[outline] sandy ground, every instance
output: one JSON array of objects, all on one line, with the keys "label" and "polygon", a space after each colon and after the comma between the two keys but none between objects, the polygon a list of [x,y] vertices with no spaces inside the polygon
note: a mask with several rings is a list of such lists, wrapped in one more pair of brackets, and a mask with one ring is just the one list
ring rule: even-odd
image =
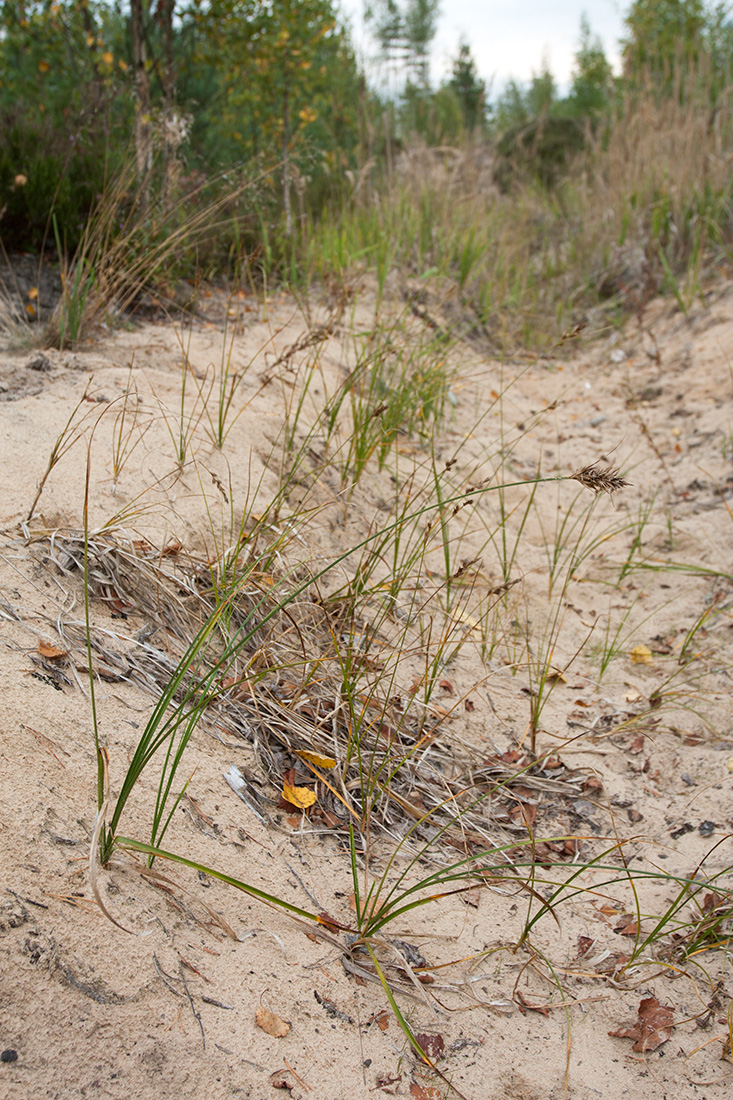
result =
[{"label": "sandy ground", "polygon": [[[292,300],[239,298],[226,335],[221,318],[227,303],[213,295],[194,324],[148,324],[110,332],[75,352],[34,353],[7,345],[0,355],[0,467],[3,481],[0,565],[3,670],[0,685],[0,857],[6,869],[0,897],[0,1095],[19,1100],[77,1097],[204,1098],[292,1096],[330,1100],[385,1095],[438,1099],[448,1088],[412,1054],[379,986],[348,974],[334,945],[305,936],[303,926],[206,876],[161,867],[170,883],[150,883],[129,865],[100,872],[104,903],[127,932],[106,920],[92,898],[87,866],[96,802],[92,724],[84,674],[44,663],[38,642],[61,645],[55,624],[81,619],[79,582],[48,566],[49,532],[81,525],[88,434],[65,453],[49,476],[32,520],[23,527],[54,443],[80,400],[87,430],[103,412],[91,446],[90,525],[98,529],[115,517],[129,536],[210,556],[227,542],[228,499],[257,513],[278,489],[284,405],[294,407],[309,349],[287,353],[310,328]],[[603,457],[622,469],[633,486],[598,503],[582,539],[600,536],[570,584],[549,586],[552,550],[582,488],[572,481],[541,486],[522,532],[498,643],[488,654],[473,638],[447,670],[441,703],[454,709],[442,735],[461,740],[478,764],[525,743],[531,682],[519,634],[528,628],[536,654],[559,600],[558,637],[544,648],[558,676],[541,717],[537,749],[558,751],[569,793],[537,797],[537,835],[624,836],[628,861],[674,874],[719,874],[731,865],[733,746],[730,699],[733,517],[733,289],[723,286],[687,318],[661,301],[623,331],[564,348],[557,359],[493,361],[468,341],[453,349],[449,410],[438,448],[441,460],[457,455],[456,484],[466,487],[501,470],[513,479],[566,474]],[[580,895],[534,927],[532,949],[512,950],[527,915],[528,895],[512,888],[486,889],[408,914],[392,934],[417,948],[430,965],[452,962],[450,990],[400,1001],[414,1031],[442,1037],[441,1071],[471,1100],[723,1099],[733,1087],[728,1034],[733,983],[727,947],[682,959],[665,936],[643,966],[620,972],[634,939],[631,894],[619,886]],[[199,730],[189,747],[185,774],[193,776],[168,838],[170,848],[349,924],[350,872],[344,842],[287,813],[268,829],[223,780],[231,764],[256,770],[252,745]],[[124,680],[100,681],[98,705],[115,791],[153,704],[150,696]],[[363,535],[389,489],[389,471],[364,477],[338,523],[329,512],[300,534],[304,559],[317,560]],[[298,432],[353,362],[352,331],[369,331],[375,304],[365,290],[320,348],[318,384],[312,385]],[[486,494],[460,528],[460,559],[481,554],[478,584],[499,584],[496,499]],[[201,395],[226,356],[243,375],[224,448],[214,446]],[[635,1053],[630,1039],[608,1034],[634,1022],[641,999],[653,997],[673,1010],[674,1030],[658,1049]],[[121,394],[137,386],[136,447],[119,460]],[[127,640],[146,623],[111,604],[94,607],[95,621]],[[176,471],[183,348],[193,368],[183,420],[187,462]],[[662,912],[674,886],[653,883],[642,889],[642,913]],[[289,1023],[285,1037],[272,1036],[255,1023],[261,1005]],[[522,824],[497,807],[496,838],[519,837]],[[530,491],[523,487],[507,497],[515,530]],[[405,459],[421,460],[420,439],[404,437]],[[321,504],[340,491],[325,478],[315,491]],[[154,788],[144,781],[134,813],[143,813]],[[604,642],[617,650],[600,678]],[[628,560],[666,568],[622,571]],[[318,305],[310,324],[322,323],[329,310]],[[441,555],[431,549],[427,564],[437,573]],[[263,787],[274,808],[279,792]]]}]

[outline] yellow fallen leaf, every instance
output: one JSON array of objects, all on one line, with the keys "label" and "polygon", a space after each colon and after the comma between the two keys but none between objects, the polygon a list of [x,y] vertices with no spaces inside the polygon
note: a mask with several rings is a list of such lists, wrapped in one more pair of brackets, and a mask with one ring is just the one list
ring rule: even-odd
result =
[{"label": "yellow fallen leaf", "polygon": [[283,799],[298,809],[306,809],[313,805],[316,801],[316,795],[314,791],[306,787],[293,786],[286,778],[283,787]]},{"label": "yellow fallen leaf", "polygon": [[566,683],[568,682],[566,677],[562,671],[552,668],[546,677],[546,682],[551,683]]},{"label": "yellow fallen leaf", "polygon": [[450,612],[449,617],[454,621],[462,624],[468,627],[471,632],[480,633],[480,623],[475,619],[462,608],[457,607]]},{"label": "yellow fallen leaf", "polygon": [[313,752],[304,750],[296,750],[298,756],[315,766],[327,769],[332,769],[337,765],[337,761],[330,757]]},{"label": "yellow fallen leaf", "polygon": [[273,1037],[283,1037],[287,1035],[290,1029],[290,1025],[284,1020],[263,1006],[259,1006],[256,1011],[255,1022],[260,1028]]},{"label": "yellow fallen leaf", "polygon": [[27,295],[30,300],[35,300],[38,296],[38,287],[31,287],[28,291],[28,295]]},{"label": "yellow fallen leaf", "polygon": [[633,663],[645,664],[649,665],[653,663],[653,660],[651,651],[647,646],[642,644],[633,648],[630,655]]},{"label": "yellow fallen leaf", "polygon": [[733,773],[733,757],[729,757],[727,761],[727,767],[729,771]]}]

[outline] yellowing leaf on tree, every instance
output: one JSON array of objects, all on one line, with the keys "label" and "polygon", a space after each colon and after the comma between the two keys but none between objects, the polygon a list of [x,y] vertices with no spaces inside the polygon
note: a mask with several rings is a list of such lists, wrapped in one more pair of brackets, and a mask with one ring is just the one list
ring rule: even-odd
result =
[{"label": "yellowing leaf on tree", "polygon": [[630,655],[633,663],[651,665],[653,661],[651,650],[647,646],[642,644],[633,648]]},{"label": "yellowing leaf on tree", "polygon": [[86,38],[86,42],[87,46],[91,48],[95,43],[95,37],[91,34],[87,34]]},{"label": "yellowing leaf on tree", "polygon": [[113,54],[109,51],[105,51],[101,56],[101,61],[105,64],[110,66],[113,64],[114,60]]},{"label": "yellowing leaf on tree", "polygon": [[298,756],[315,766],[327,769],[332,769],[337,765],[337,761],[330,757],[313,752],[304,750],[296,750]]},{"label": "yellowing leaf on tree", "polygon": [[283,785],[283,799],[298,809],[306,809],[313,805],[316,801],[316,795],[314,791],[306,787],[295,786],[286,779]]},{"label": "yellowing leaf on tree", "polygon": [[42,73],[46,73],[50,70],[50,66],[48,62],[44,60],[40,60],[38,64],[38,71]]}]

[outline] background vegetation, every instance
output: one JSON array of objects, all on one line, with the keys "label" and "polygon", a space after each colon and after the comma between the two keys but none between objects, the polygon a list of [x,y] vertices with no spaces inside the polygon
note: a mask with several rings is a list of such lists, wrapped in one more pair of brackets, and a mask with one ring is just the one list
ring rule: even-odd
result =
[{"label": "background vegetation", "polygon": [[382,288],[391,270],[439,282],[457,298],[461,316],[491,340],[551,344],[600,303],[636,311],[659,290],[674,293],[684,307],[704,289],[705,273],[727,262],[731,225],[729,101],[733,32],[726,6],[695,0],[635,0],[626,15],[622,73],[616,76],[586,18],[582,19],[571,85],[562,95],[546,64],[527,85],[511,80],[493,100],[465,42],[460,44],[450,76],[437,89],[430,84],[428,58],[439,9],[438,0],[380,0],[365,6],[382,81],[376,90],[361,71],[336,4],[326,0],[169,0],[111,3],[104,0],[5,0],[0,7],[0,233],[6,252],[33,251],[61,264],[66,274],[83,241],[86,273],[100,261],[88,249],[90,219],[105,205],[105,241],[116,229],[126,236],[134,210],[134,255],[152,248],[158,258],[149,275],[160,279],[159,244],[174,233],[177,245],[165,252],[167,281],[229,273],[244,261],[257,278],[303,284],[364,264],[375,267]]}]

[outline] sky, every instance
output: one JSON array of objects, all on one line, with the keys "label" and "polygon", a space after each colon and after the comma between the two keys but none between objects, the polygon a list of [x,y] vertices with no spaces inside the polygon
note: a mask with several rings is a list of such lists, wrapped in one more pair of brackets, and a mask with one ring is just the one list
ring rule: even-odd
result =
[{"label": "sky", "polygon": [[[451,59],[456,56],[461,37],[468,41],[481,78],[490,81],[495,95],[511,77],[526,82],[542,68],[544,56],[562,91],[569,86],[574,54],[579,40],[581,17],[585,11],[589,19],[592,32],[601,38],[608,58],[617,70],[619,56],[618,41],[623,32],[623,17],[631,5],[631,0],[441,0],[441,14],[431,56],[431,78],[436,85],[451,72]],[[365,61],[376,47],[363,30],[363,0],[340,0],[341,9],[350,21],[357,52]]]}]

